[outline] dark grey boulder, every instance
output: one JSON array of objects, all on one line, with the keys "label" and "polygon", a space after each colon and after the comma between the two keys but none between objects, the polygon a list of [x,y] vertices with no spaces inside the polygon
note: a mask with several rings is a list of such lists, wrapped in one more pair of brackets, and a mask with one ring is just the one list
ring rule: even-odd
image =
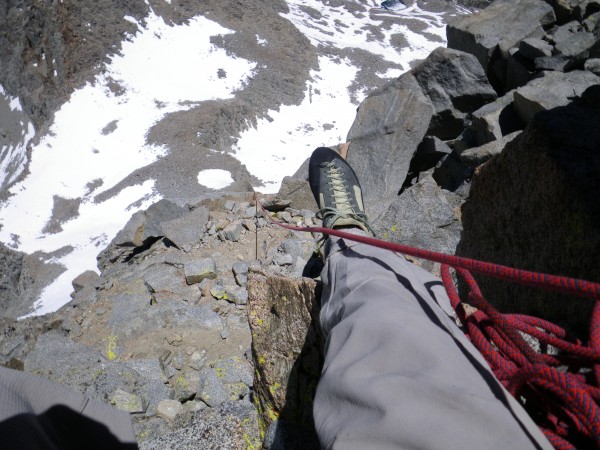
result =
[{"label": "dark grey boulder", "polygon": [[363,194],[366,199],[392,199],[398,194],[406,177],[413,154],[426,133],[434,110],[430,103],[424,96],[415,78],[410,72],[399,77],[404,88],[397,88],[395,82],[388,83],[382,88],[371,93],[359,106],[356,118],[348,134],[347,141],[351,141],[347,159],[357,174],[363,190]]},{"label": "dark grey boulder", "polygon": [[[555,15],[551,6],[541,0],[496,0],[487,8],[477,13],[458,17],[449,20],[447,28],[448,47],[470,53],[476,56],[489,77],[491,73],[493,63],[497,60],[507,60],[509,48],[518,47],[520,41],[530,37],[539,38],[544,36],[544,27],[551,25],[555,20]],[[503,74],[501,68],[496,76]]]},{"label": "dark grey boulder", "polygon": [[502,151],[508,142],[510,142],[522,132],[520,131],[517,131],[501,137],[497,140],[492,141],[479,147],[471,148],[466,150],[460,154],[460,158],[467,166],[475,167],[484,163]]},{"label": "dark grey boulder", "polygon": [[479,146],[499,139],[506,135],[522,129],[525,126],[517,114],[514,107],[514,91],[510,91],[503,96],[472,113],[471,118],[471,123],[468,128],[474,140],[475,146]]},{"label": "dark grey boulder", "polygon": [[88,286],[95,288],[99,287],[101,279],[98,273],[91,270],[87,270],[79,275],[72,281],[72,285],[75,292],[76,292]]},{"label": "dark grey boulder", "polygon": [[216,264],[213,258],[206,258],[204,259],[196,260],[184,264],[184,273],[187,284],[194,284],[202,282],[205,279],[213,279],[217,277],[217,273]]},{"label": "dark grey boulder", "polygon": [[573,71],[568,73],[556,72],[546,72],[540,77],[533,80],[528,84],[516,90],[514,94],[514,100],[515,108],[520,118],[526,123],[530,122],[537,113],[543,110],[548,110],[560,106],[566,105],[573,99],[581,95],[588,87],[600,83],[600,78],[590,72],[582,71]]},{"label": "dark grey boulder", "polygon": [[581,67],[585,59],[589,58],[594,47],[597,43],[597,39],[593,33],[586,31],[582,25],[577,21],[572,21],[560,27],[554,32],[553,37],[555,44],[556,52],[570,60],[567,69],[571,67]]},{"label": "dark grey boulder", "polygon": [[[460,237],[460,224],[457,213],[449,202],[439,186],[431,176],[426,176],[416,184],[405,191],[393,201],[388,209],[381,218],[372,224],[378,236],[383,239],[431,250],[449,253],[453,254]],[[433,268],[433,263],[425,263],[424,266],[429,269]]]},{"label": "dark grey boulder", "polygon": [[224,240],[236,242],[240,239],[243,227],[242,226],[241,221],[237,220],[227,225],[222,231],[220,235]]},{"label": "dark grey boulder", "polygon": [[[600,282],[600,176],[600,109],[571,104],[539,113],[520,136],[507,145],[502,153],[482,166],[474,178],[469,198],[462,208],[463,235],[459,249],[460,255],[539,272],[565,275]],[[570,331],[584,337],[587,333],[593,302],[536,289],[528,288],[486,277],[476,277],[486,298],[505,312],[520,312],[535,315],[567,326]]]},{"label": "dark grey boulder", "polygon": [[205,231],[209,216],[209,212],[207,208],[199,207],[179,217],[168,221],[162,222],[160,225],[165,237],[179,248],[185,251],[189,251],[192,246],[200,242]]},{"label": "dark grey boulder", "polygon": [[591,14],[583,21],[584,28],[585,26],[586,31],[594,32],[597,36],[600,29],[600,11],[596,12]]},{"label": "dark grey boulder", "polygon": [[284,177],[277,197],[288,199],[291,201],[290,206],[296,209],[307,209],[316,210],[317,206],[309,184],[307,179],[308,169],[303,179],[291,177]]},{"label": "dark grey boulder", "polygon": [[150,206],[147,210],[134,213],[123,229],[117,233],[111,244],[118,246],[135,247],[142,246],[147,239],[152,238],[158,238],[164,236],[164,232],[161,226],[161,222],[166,222],[183,216],[187,210],[168,200],[163,199],[158,202]]},{"label": "dark grey boulder", "polygon": [[553,46],[545,41],[535,38],[527,38],[520,42],[519,46],[519,50],[523,56],[533,61],[538,57],[546,56],[548,57],[552,55]]},{"label": "dark grey boulder", "polygon": [[565,71],[568,66],[570,62],[569,58],[563,55],[554,55],[550,57],[545,56],[541,57],[535,58],[534,63],[536,71],[557,71],[561,72]]},{"label": "dark grey boulder", "polygon": [[589,59],[585,62],[584,69],[596,75],[596,76],[600,76],[600,58],[592,58],[594,59]]},{"label": "dark grey boulder", "polygon": [[427,134],[435,136],[441,139],[449,139],[454,138],[462,132],[466,114],[474,111],[483,105],[496,99],[497,95],[489,83],[485,73],[477,59],[473,55],[460,51],[442,47],[438,47],[422,62],[411,71],[425,96],[432,104],[434,111]]},{"label": "dark grey boulder", "polygon": [[161,223],[182,217],[188,210],[171,201],[163,199],[151,205],[147,210],[144,211],[145,219],[144,228],[141,236],[143,241],[151,237],[157,237],[164,236],[164,231],[161,226]]},{"label": "dark grey boulder", "polygon": [[560,23],[565,23],[574,20],[580,21],[584,19],[588,4],[592,2],[588,0],[552,0],[550,3],[553,7],[556,13],[557,21]]}]

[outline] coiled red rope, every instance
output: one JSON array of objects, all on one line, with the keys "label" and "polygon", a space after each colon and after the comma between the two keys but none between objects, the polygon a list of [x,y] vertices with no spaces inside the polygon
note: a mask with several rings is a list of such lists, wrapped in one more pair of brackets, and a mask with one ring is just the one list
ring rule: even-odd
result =
[{"label": "coiled red rope", "polygon": [[[255,193],[256,201],[271,222],[289,230],[326,234],[348,239],[384,249],[440,263],[442,280],[452,305],[470,340],[486,359],[495,375],[511,394],[523,404],[555,449],[600,448],[600,284],[583,280],[528,271],[462,257],[440,253],[321,227],[303,227],[276,222],[264,208]],[[587,345],[575,339],[569,339],[564,329],[545,320],[525,315],[500,313],[485,300],[471,272],[519,284],[561,293],[596,301],[590,323],[590,337]],[[451,266],[468,286],[468,303],[476,309],[475,313],[468,314],[451,277]],[[525,340],[522,333],[532,336],[542,345],[555,347],[556,355],[537,353]]]}]

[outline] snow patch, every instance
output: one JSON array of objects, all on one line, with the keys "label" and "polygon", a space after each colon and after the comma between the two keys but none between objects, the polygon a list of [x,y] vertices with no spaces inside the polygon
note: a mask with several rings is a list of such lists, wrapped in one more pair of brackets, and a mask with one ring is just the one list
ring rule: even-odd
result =
[{"label": "snow patch", "polygon": [[[71,280],[84,270],[95,269],[97,255],[123,226],[134,212],[147,207],[160,198],[154,191],[154,181],[150,180],[121,190],[117,195],[100,202],[96,198],[98,191],[89,187],[100,184],[105,191],[113,187],[135,170],[151,163],[165,153],[166,149],[146,144],[146,135],[149,129],[166,114],[191,108],[190,102],[232,97],[252,76],[254,63],[230,55],[210,43],[211,36],[233,32],[202,16],[176,27],[169,26],[158,16],[151,14],[145,20],[146,26],[138,24],[140,31],[123,43],[121,54],[113,57],[101,76],[74,93],[55,115],[50,131],[33,150],[28,177],[10,190],[11,196],[0,208],[0,240],[28,253],[39,251],[52,252],[67,245],[75,247],[71,253],[54,261],[65,266],[68,270],[46,288],[36,303],[36,314],[44,314],[55,310],[70,300]],[[81,199],[78,216],[61,225],[62,231],[48,235],[42,231],[52,215],[53,195],[69,199]],[[219,79],[216,72],[222,68],[226,69],[228,77]]]},{"label": "snow patch", "polygon": [[231,185],[234,181],[229,171],[220,169],[207,169],[199,172],[197,178],[200,185],[207,187],[211,189],[221,189]]},{"label": "snow patch", "polygon": [[298,106],[283,106],[277,111],[269,111],[269,118],[259,119],[256,128],[251,128],[242,134],[236,145],[234,156],[245,165],[250,173],[262,180],[263,186],[254,186],[264,193],[273,193],[278,192],[283,176],[292,175],[316,147],[334,145],[345,141],[345,137],[354,119],[356,106],[352,102],[348,90],[356,75],[357,69],[346,59],[338,61],[328,57],[319,57],[319,71],[311,71],[311,80],[307,84],[304,101]]},{"label": "snow patch", "polygon": [[[290,21],[301,32],[306,35],[314,46],[320,46],[339,48],[352,48],[361,49],[383,57],[386,61],[397,64],[405,71],[410,68],[409,63],[415,59],[425,58],[432,50],[446,43],[444,14],[424,11],[416,3],[409,7],[397,10],[386,10],[379,8],[379,2],[372,2],[372,9],[366,13],[353,13],[343,7],[328,5],[319,0],[288,0],[289,12],[281,15]],[[409,19],[422,22],[427,28],[423,31],[441,37],[442,42],[433,42],[421,37],[416,41],[411,40],[415,33],[407,33],[408,28],[400,23],[391,23],[387,29],[383,24],[383,18]],[[396,34],[403,34],[408,44],[407,48],[398,49],[392,45],[391,37]],[[320,17],[316,18],[305,13],[303,9],[308,7],[319,11]],[[373,33],[383,34],[383,39]]]},{"label": "snow patch", "polygon": [[267,40],[265,39],[260,38],[258,34],[256,34],[257,43],[262,46],[268,45],[267,44]]}]

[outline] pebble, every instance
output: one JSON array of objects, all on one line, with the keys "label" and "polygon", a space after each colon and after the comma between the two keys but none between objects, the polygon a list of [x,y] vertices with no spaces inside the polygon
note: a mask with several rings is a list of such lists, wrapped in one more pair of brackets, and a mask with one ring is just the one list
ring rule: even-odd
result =
[{"label": "pebble", "polygon": [[173,400],[163,400],[158,404],[157,409],[157,413],[158,415],[167,419],[171,421],[173,420],[180,414],[184,411],[183,405],[179,401]]}]

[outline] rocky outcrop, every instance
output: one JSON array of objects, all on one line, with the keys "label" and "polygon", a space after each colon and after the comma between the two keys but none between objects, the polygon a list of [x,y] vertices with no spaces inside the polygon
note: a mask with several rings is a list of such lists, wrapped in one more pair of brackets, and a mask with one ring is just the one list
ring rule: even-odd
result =
[{"label": "rocky outcrop", "polygon": [[347,141],[351,142],[348,152],[348,161],[357,173],[367,200],[393,198],[398,194],[408,171],[411,159],[418,145],[424,137],[433,113],[433,109],[429,102],[421,92],[414,75],[407,73],[401,77],[402,87],[398,88],[395,83],[390,83],[369,95],[359,106],[356,118],[348,134]]},{"label": "rocky outcrop", "polygon": [[[269,276],[302,276],[317,242],[310,236],[298,236],[283,229],[269,228],[264,217],[256,217],[250,196],[239,195],[205,200],[185,207],[163,200],[136,214],[99,258],[100,272],[86,271],[73,280],[73,300],[54,314],[20,320],[0,319],[0,364],[37,374],[131,413],[141,449],[199,446],[231,448],[259,447],[261,442],[258,424],[259,415],[254,404],[254,362],[251,356],[251,336],[246,311],[248,300],[248,273],[257,268]],[[289,201],[266,198],[275,218],[294,223],[314,223],[314,216],[294,209]],[[7,250],[2,263],[8,270],[3,286],[10,290],[19,285],[24,257]]]},{"label": "rocky outcrop", "polygon": [[447,48],[440,47],[435,50],[420,64],[411,70],[421,90],[433,107],[434,113],[426,133],[445,140],[457,137],[464,128],[466,115],[476,110],[482,106],[496,99],[497,95],[490,85],[484,71],[475,57],[471,54]]},{"label": "rocky outcrop", "polygon": [[319,449],[315,433],[312,412],[313,401],[323,362],[323,342],[318,319],[320,295],[320,286],[311,279],[295,280],[255,273],[249,277],[249,297],[248,314],[252,335],[252,351],[256,362],[255,379],[255,400],[262,420],[261,427],[268,437],[266,448],[296,448]]},{"label": "rocky outcrop", "polygon": [[448,47],[466,52],[475,55],[486,72],[493,85],[500,91],[506,80],[506,62],[511,48],[517,47],[522,40],[529,38],[540,38],[544,36],[544,28],[552,25],[556,20],[554,11],[551,6],[541,0],[497,0],[480,12],[451,20],[448,24],[447,29]]},{"label": "rocky outcrop", "polygon": [[[597,126],[600,121],[599,109],[574,104],[539,113],[522,134],[507,145],[503,152],[483,165],[475,176],[469,199],[463,207],[463,219],[464,233],[458,249],[458,254],[530,270],[600,281],[600,218],[598,177],[600,173],[600,133]],[[569,330],[580,336],[586,336],[593,304],[586,300],[575,299],[535,289],[521,287],[479,276],[479,281],[485,296],[502,310],[529,313],[567,326]]]},{"label": "rocky outcrop", "polygon": [[62,273],[65,269],[60,265],[52,262],[53,257],[60,255],[62,249],[52,255],[41,252],[36,252],[30,255],[16,251],[0,243],[0,317],[16,319],[34,311],[34,303],[48,282]]},{"label": "rocky outcrop", "polygon": [[[107,61],[110,54],[118,50],[122,41],[129,35],[135,34],[138,28],[126,16],[141,20],[149,13],[149,5],[133,0],[116,3],[109,0],[82,3],[72,0],[57,2],[34,2],[23,0],[7,0],[0,9],[0,79],[7,92],[21,100],[24,110],[38,128],[47,120],[75,88],[80,86],[96,73],[102,63]],[[93,39],[85,39],[92,34]]]},{"label": "rocky outcrop", "polygon": [[600,78],[590,72],[576,70],[568,73],[554,72],[545,72],[540,76],[521,88],[517,89],[514,95],[514,107],[521,120],[526,123],[530,122],[538,112],[566,105],[576,98],[581,96],[585,90],[591,86],[600,84]]}]

